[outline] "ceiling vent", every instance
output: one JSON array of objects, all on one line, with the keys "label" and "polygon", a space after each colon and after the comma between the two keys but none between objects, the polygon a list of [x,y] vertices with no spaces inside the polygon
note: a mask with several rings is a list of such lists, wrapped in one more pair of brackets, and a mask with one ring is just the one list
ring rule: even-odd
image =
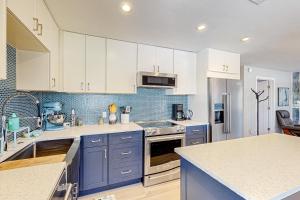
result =
[{"label": "ceiling vent", "polygon": [[248,0],[251,2],[257,5],[259,5],[265,1],[267,0]]}]

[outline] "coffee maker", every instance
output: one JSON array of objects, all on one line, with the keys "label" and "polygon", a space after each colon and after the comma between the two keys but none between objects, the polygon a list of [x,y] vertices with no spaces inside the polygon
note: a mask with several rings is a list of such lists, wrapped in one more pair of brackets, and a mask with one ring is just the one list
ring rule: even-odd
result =
[{"label": "coffee maker", "polygon": [[181,121],[186,119],[184,113],[183,108],[183,104],[173,104],[172,107],[172,119],[177,121]]}]

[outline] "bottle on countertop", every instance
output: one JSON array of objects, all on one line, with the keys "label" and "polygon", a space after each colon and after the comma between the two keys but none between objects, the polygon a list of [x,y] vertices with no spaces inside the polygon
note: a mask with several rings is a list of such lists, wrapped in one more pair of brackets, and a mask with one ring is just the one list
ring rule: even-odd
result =
[{"label": "bottle on countertop", "polygon": [[71,121],[70,125],[71,127],[75,127],[76,123],[76,116],[75,109],[72,109],[71,112]]}]

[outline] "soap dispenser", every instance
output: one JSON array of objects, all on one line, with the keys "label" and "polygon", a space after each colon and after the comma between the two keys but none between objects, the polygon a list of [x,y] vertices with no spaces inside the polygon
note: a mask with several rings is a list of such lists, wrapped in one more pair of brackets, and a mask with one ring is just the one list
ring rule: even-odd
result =
[{"label": "soap dispenser", "polygon": [[20,124],[19,121],[19,117],[16,117],[18,116],[14,113],[12,113],[12,114],[8,121],[8,130],[14,132],[12,131],[16,131],[19,130],[20,126],[18,125]]}]

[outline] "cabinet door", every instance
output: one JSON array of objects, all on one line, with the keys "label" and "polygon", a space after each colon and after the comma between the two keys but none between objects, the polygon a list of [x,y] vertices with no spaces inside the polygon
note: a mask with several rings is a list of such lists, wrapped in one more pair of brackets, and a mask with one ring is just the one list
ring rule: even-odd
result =
[{"label": "cabinet door", "polygon": [[138,47],[138,71],[153,72],[154,72],[157,70],[156,61],[156,47],[142,44],[139,44]]},{"label": "cabinet door", "polygon": [[137,61],[137,44],[133,43],[119,41],[113,40],[107,40],[107,93],[118,93],[120,94],[124,93],[128,94],[132,93],[136,93],[136,83]]},{"label": "cabinet door", "polygon": [[217,50],[213,49],[209,49],[208,52],[208,70],[214,72],[226,72],[225,61],[225,53],[222,51]]},{"label": "cabinet door", "polygon": [[6,0],[1,0],[3,1],[0,1],[0,38],[0,80],[2,79],[6,79],[7,63],[7,56],[6,35]]},{"label": "cabinet door", "polygon": [[177,88],[173,90],[173,94],[181,95],[196,94],[196,55],[195,53],[176,50],[174,50],[174,73],[177,74]]},{"label": "cabinet door", "polygon": [[174,72],[173,57],[173,49],[172,49],[157,47],[156,50],[156,57],[157,71],[160,73],[166,73],[171,74]]},{"label": "cabinet door", "polygon": [[12,13],[27,27],[30,31],[35,32],[33,29],[34,29],[36,25],[33,19],[36,16],[35,7],[36,0],[7,0],[7,6]]},{"label": "cabinet door", "polygon": [[85,90],[85,35],[67,32],[63,32],[63,53],[62,57],[63,61],[63,81],[64,91],[67,92],[84,92]]},{"label": "cabinet door", "polygon": [[83,149],[82,162],[82,174],[81,179],[82,189],[85,190],[93,189],[101,187],[106,186],[108,181],[108,177],[107,175],[108,173],[107,148],[108,147],[104,146],[103,147],[99,147],[87,148]]},{"label": "cabinet door", "polygon": [[50,90],[54,91],[58,91],[59,89],[59,30],[50,13],[43,0],[36,0],[36,9],[37,17],[41,26],[39,26],[39,28],[37,32],[38,33],[38,37],[40,40],[49,51],[50,53]]},{"label": "cabinet door", "polygon": [[225,57],[225,61],[224,62],[227,67],[228,65],[228,68],[227,73],[236,74],[240,74],[240,55],[235,53],[230,53],[228,52]]},{"label": "cabinet door", "polygon": [[95,93],[104,93],[105,91],[105,77],[106,69],[106,42],[104,38],[95,37],[91,36],[86,36],[86,92]]}]

